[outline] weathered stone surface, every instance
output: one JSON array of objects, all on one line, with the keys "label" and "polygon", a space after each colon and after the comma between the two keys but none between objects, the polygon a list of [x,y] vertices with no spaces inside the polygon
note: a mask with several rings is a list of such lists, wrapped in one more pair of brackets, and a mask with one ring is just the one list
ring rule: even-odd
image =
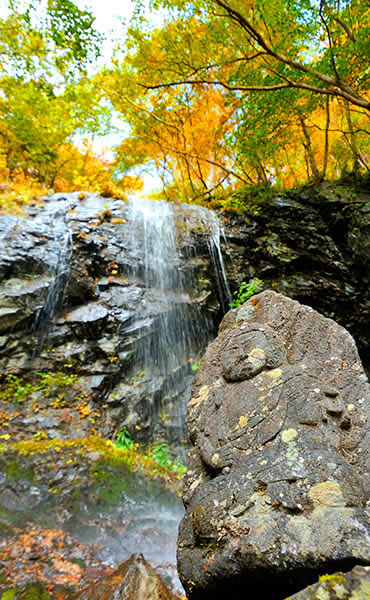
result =
[{"label": "weathered stone surface", "polygon": [[257,276],[263,280],[266,289],[272,289],[310,306],[325,316],[333,319],[348,330],[354,337],[365,369],[370,373],[370,354],[369,350],[370,328],[370,207],[369,181],[334,184],[327,182],[297,191],[290,191],[279,197],[273,196],[261,203],[257,197],[241,198],[247,211],[239,215],[229,215],[224,220],[224,230],[228,244],[223,249],[228,281],[232,289],[238,289],[241,282]]},{"label": "weathered stone surface", "polygon": [[330,575],[325,575],[321,577],[319,582],[303,590],[292,596],[288,600],[368,600],[370,597],[370,567],[364,567],[358,566],[346,574],[341,572]]},{"label": "weathered stone surface", "polygon": [[190,598],[212,598],[215,591],[227,591],[234,598],[244,598],[243,588],[258,585],[259,597],[280,599],[317,579],[318,574],[366,563],[370,558],[369,514],[366,509],[369,493],[369,413],[370,387],[360,362],[354,341],[345,329],[311,309],[272,291],[266,291],[254,297],[240,308],[229,312],[221,324],[219,336],[209,347],[201,363],[189,408],[189,430],[194,446],[190,453],[189,470],[186,477],[184,499],[186,513],[179,530],[178,559],[180,578]]},{"label": "weathered stone surface", "polygon": [[[79,374],[74,396],[89,404],[85,414],[85,425],[75,424],[84,434],[96,428],[105,436],[114,436],[122,425],[127,426],[135,440],[141,442],[163,436],[174,444],[185,437],[186,402],[192,383],[191,361],[197,361],[217,328],[220,310],[218,289],[208,245],[210,234],[207,218],[217,217],[203,207],[171,206],[171,215],[175,221],[173,236],[177,244],[167,258],[172,265],[172,279],[165,294],[158,286],[152,272],[156,267],[145,256],[144,228],[134,223],[127,203],[90,194],[80,200],[76,194],[57,194],[47,198],[30,219],[0,215],[0,376],[15,375],[31,379],[36,372],[51,373],[60,371]],[[60,437],[68,437],[72,428],[60,423],[58,429]],[[16,436],[34,434],[30,423],[27,431],[13,431]],[[93,385],[94,378],[101,378],[99,386]],[[50,397],[50,411],[55,398]],[[88,421],[95,412],[94,423]],[[0,422],[0,435],[5,433]]]},{"label": "weathered stone surface", "polygon": [[147,562],[141,554],[137,555],[133,554],[129,560],[123,563],[109,576],[75,594],[71,600],[175,600],[176,597],[170,592],[151,565]]}]

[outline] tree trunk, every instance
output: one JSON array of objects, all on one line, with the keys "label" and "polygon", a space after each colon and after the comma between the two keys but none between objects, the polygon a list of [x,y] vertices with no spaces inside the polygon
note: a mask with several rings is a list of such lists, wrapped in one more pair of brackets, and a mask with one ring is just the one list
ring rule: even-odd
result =
[{"label": "tree trunk", "polygon": [[320,180],[320,175],[314,155],[312,147],[309,133],[303,117],[299,112],[298,117],[301,125],[304,138],[303,143],[308,161],[311,178],[316,181]]},{"label": "tree trunk", "polygon": [[326,175],[328,159],[329,147],[329,137],[330,115],[330,101],[329,96],[327,96],[326,101],[326,118],[325,137],[324,156],[323,167],[322,171],[321,180],[324,180]]},{"label": "tree trunk", "polygon": [[354,129],[350,111],[349,103],[346,99],[344,102],[345,108],[345,112],[348,128],[349,134],[349,138],[348,142],[353,155],[353,172],[356,178],[360,175],[361,156],[357,148],[356,133]]}]

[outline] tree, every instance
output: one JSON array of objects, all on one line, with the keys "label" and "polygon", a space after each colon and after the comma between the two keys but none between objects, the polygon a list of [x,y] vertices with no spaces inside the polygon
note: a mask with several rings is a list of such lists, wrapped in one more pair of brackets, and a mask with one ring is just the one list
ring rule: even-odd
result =
[{"label": "tree", "polygon": [[[273,3],[268,0],[156,0],[152,8],[164,8],[171,13],[161,28],[153,29],[140,17],[130,30],[128,52],[116,69],[125,90],[116,85],[116,96],[127,97],[128,89],[137,114],[129,109],[125,115],[132,126],[130,148],[136,138],[136,149],[141,145],[141,157],[149,137],[155,133],[158,149],[161,138],[162,166],[165,173],[178,172],[181,153],[189,152],[191,161],[195,156],[205,163],[211,154],[203,148],[191,146],[189,134],[182,149],[179,141],[184,134],[184,105],[188,103],[187,113],[196,114],[202,98],[211,90],[222,99],[225,120],[219,132],[217,163],[227,174],[226,182],[289,186],[340,174],[352,162],[351,169],[368,169],[369,149],[367,127],[369,105],[367,64],[369,56],[369,4],[358,0],[285,0]],[[191,182],[194,177],[193,165],[189,164],[187,176],[184,169],[181,178]],[[167,126],[166,137],[159,138],[158,131],[160,120],[162,128]],[[208,112],[203,110],[204,131],[208,131]],[[346,124],[340,117],[341,113],[346,116]],[[175,144],[176,130],[180,136]]]},{"label": "tree", "polygon": [[[366,67],[370,55],[369,28],[370,11],[368,2],[360,0],[299,0],[288,0],[272,3],[268,0],[199,0],[195,2],[158,0],[153,6],[170,6],[186,13],[193,12],[193,18],[205,19],[205,34],[213,49],[220,43],[215,55],[211,52],[212,62],[193,60],[187,51],[190,46],[181,49],[184,56],[182,73],[185,77],[152,84],[142,83],[149,89],[178,85],[192,85],[196,84],[221,86],[231,91],[248,92],[274,92],[284,89],[294,88],[317,94],[340,97],[357,106],[370,110],[370,103],[368,97],[368,75]],[[211,69],[214,76],[208,77]]]},{"label": "tree", "polygon": [[[230,106],[225,106],[225,92],[217,89],[171,89],[161,93],[154,93],[152,98],[137,84],[137,80],[133,74],[136,67],[136,60],[141,61],[142,57],[140,53],[130,58],[126,56],[122,63],[101,75],[101,85],[112,103],[115,111],[130,123],[131,133],[116,149],[119,163],[123,172],[137,166],[154,163],[166,187],[172,186],[172,195],[177,197],[200,198],[207,195],[232,176],[244,181],[243,177],[233,170],[234,159],[226,141],[234,108]],[[146,57],[148,61],[155,57],[156,47],[154,43],[147,50]],[[164,39],[166,35],[166,29],[157,33]]]},{"label": "tree", "polygon": [[77,131],[98,131],[108,110],[98,105],[101,97],[98,87],[86,77],[86,64],[99,53],[99,36],[92,27],[93,19],[91,13],[79,10],[71,0],[34,0],[25,4],[14,0],[9,2],[9,15],[0,21],[0,54],[2,58],[0,69],[0,153],[10,175],[19,168],[51,186],[56,174],[55,169],[59,163],[58,152],[66,143],[70,142]]},{"label": "tree", "polygon": [[46,79],[55,81],[57,74],[64,82],[67,77],[74,78],[77,72],[81,73],[86,70],[86,65],[97,58],[100,52],[101,37],[93,27],[94,18],[90,12],[81,10],[70,0],[29,0],[25,2],[18,0],[8,0],[8,16],[0,20],[0,52],[1,60],[0,73],[24,79],[29,79],[41,74]]}]

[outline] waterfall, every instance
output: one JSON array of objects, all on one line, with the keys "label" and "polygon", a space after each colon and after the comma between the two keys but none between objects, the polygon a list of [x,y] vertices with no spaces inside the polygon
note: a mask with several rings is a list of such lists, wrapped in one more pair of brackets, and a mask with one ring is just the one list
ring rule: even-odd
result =
[{"label": "waterfall", "polygon": [[[42,399],[40,412],[32,396],[25,402],[21,422],[11,421],[16,435],[31,439],[40,431],[51,439],[67,440],[97,433],[105,439],[115,440],[118,431],[124,424],[135,442],[146,444],[151,441],[166,440],[179,458],[185,461],[186,405],[190,397],[194,370],[209,341],[214,338],[219,321],[230,300],[221,251],[222,231],[216,214],[203,207],[137,199],[131,199],[129,203],[92,194],[57,194],[45,199],[45,206],[29,207],[29,218],[2,217],[0,259],[4,279],[0,283],[0,342],[1,374],[13,373],[33,377],[35,373],[78,375],[76,383],[67,384],[65,396],[56,386]],[[114,508],[95,505],[96,494],[81,495],[81,529],[74,518],[66,519],[62,510],[63,528],[73,527],[83,539],[87,524],[95,539],[103,539],[102,559],[122,560],[133,551],[143,551],[152,561],[170,560],[174,566],[177,525],[183,507],[171,501],[163,508],[163,489],[147,484],[141,498],[124,483],[120,500]],[[111,518],[124,525],[112,535]],[[30,514],[36,515],[32,495],[24,495],[31,500]],[[106,479],[99,484],[105,494]],[[48,487],[40,485],[40,496]],[[115,472],[108,470],[108,475],[115,479]],[[31,322],[35,334],[30,336]],[[95,524],[95,509],[99,518]]]},{"label": "waterfall", "polygon": [[66,217],[67,212],[75,203],[69,199],[65,200],[58,200],[48,203],[41,217],[36,219],[51,239],[47,259],[49,266],[51,279],[46,297],[43,305],[36,316],[33,329],[37,332],[46,332],[63,301],[65,287],[68,279],[73,246],[72,241],[72,233],[67,222]]},{"label": "waterfall", "polygon": [[[142,375],[144,381],[150,378],[162,378],[161,392],[166,404],[166,410],[171,416],[173,433],[168,436],[178,440],[186,438],[186,402],[189,398],[192,381],[191,361],[200,358],[206,344],[214,335],[214,323],[199,306],[197,281],[198,273],[187,267],[186,259],[191,255],[196,256],[198,250],[194,240],[194,228],[206,245],[213,267],[212,277],[217,281],[219,299],[224,311],[230,299],[230,294],[226,279],[220,244],[221,231],[216,214],[203,207],[186,205],[178,205],[162,201],[154,201],[134,197],[130,201],[128,216],[130,239],[129,251],[131,256],[130,278],[135,281],[141,292],[141,302],[134,320],[121,326],[120,335],[123,341],[139,326],[143,326],[143,333],[135,348],[134,370]],[[157,411],[153,407],[153,419]]]},{"label": "waterfall", "polygon": [[199,222],[203,225],[208,235],[207,242],[209,253],[213,266],[218,288],[220,304],[224,313],[228,311],[232,300],[232,295],[227,280],[221,247],[221,236],[226,243],[226,238],[216,213],[202,206],[194,206],[193,209],[197,213]]},{"label": "waterfall", "polygon": [[[8,251],[2,258],[8,273],[18,273],[20,264],[25,274],[23,279],[14,278],[4,284],[0,290],[6,318],[16,325],[17,337],[26,361],[39,359],[40,371],[55,371],[54,357],[63,365],[65,356],[72,356],[79,374],[100,381],[99,398],[106,406],[104,435],[115,436],[120,426],[126,426],[139,443],[161,438],[179,445],[186,437],[186,403],[190,396],[194,371],[208,343],[215,336],[217,326],[230,301],[221,251],[222,231],[216,214],[204,207],[133,198],[128,202],[92,194],[56,194],[46,199],[43,207],[33,208],[32,219],[12,219],[6,230]],[[22,323],[28,327],[32,321],[34,336],[22,336]],[[53,353],[46,352],[46,336]],[[97,397],[96,389],[91,389],[91,397]],[[11,355],[6,359],[13,369]]]},{"label": "waterfall", "polygon": [[[173,370],[179,363],[179,357],[188,354],[189,333],[183,325],[190,317],[187,313],[186,305],[189,301],[189,295],[186,290],[186,278],[181,269],[181,261],[179,256],[174,217],[172,206],[168,203],[137,199],[133,199],[130,203],[128,218],[131,228],[131,248],[137,260],[132,269],[132,277],[140,282],[145,290],[150,290],[149,294],[145,294],[143,307],[145,316],[152,320],[154,334],[151,339],[146,339],[141,347],[137,348],[137,357],[144,370],[150,366],[157,365],[160,373],[165,374]],[[153,315],[151,311],[154,303],[157,307],[159,314]],[[137,318],[142,319],[143,315],[141,310]]]}]

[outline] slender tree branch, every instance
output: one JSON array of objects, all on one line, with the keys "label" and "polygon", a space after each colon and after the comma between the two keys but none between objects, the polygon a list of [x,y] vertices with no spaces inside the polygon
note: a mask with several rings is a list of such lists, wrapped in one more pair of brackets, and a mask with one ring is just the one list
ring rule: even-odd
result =
[{"label": "slender tree branch", "polygon": [[[270,47],[263,37],[243,15],[238,11],[229,6],[224,0],[213,0],[214,3],[225,10],[227,14],[223,16],[228,16],[235,22],[268,54],[277,60],[295,69],[305,73],[337,89],[336,93],[331,95],[339,95],[349,100],[353,103],[366,108],[370,111],[370,102],[364,99],[356,93],[357,92],[340,79],[335,79],[310,67],[289,58]],[[328,90],[324,91],[314,86],[309,86],[305,89],[328,94]],[[302,87],[302,85],[295,84],[294,87]],[[339,87],[341,93],[337,92]]]},{"label": "slender tree branch", "polygon": [[167,127],[172,128],[176,130],[181,134],[182,133],[178,126],[172,123],[165,121],[156,115],[147,108],[137,104],[125,96],[114,90],[107,90],[107,92],[115,95],[129,104],[140,111],[144,112],[156,121],[166,126]]},{"label": "slender tree branch", "polygon": [[356,38],[353,33],[349,28],[345,22],[340,18],[338,16],[334,16],[333,18],[342,28],[346,33],[347,35],[351,40],[351,41],[356,42]]},{"label": "slender tree branch", "polygon": [[348,93],[340,89],[320,88],[307,84],[294,82],[282,76],[281,77],[289,82],[285,84],[278,84],[271,86],[236,86],[228,84],[221,80],[209,80],[199,79],[193,80],[189,79],[153,85],[139,84],[142,88],[149,90],[173,87],[181,85],[194,85],[198,84],[207,85],[218,85],[230,91],[260,91],[264,92],[275,91],[288,88],[293,88],[302,89],[326,95],[345,98],[356,105],[364,108],[370,111],[370,102],[358,96],[354,97]]},{"label": "slender tree branch", "polygon": [[154,139],[147,135],[137,136],[138,137],[151,141],[159,145],[163,149],[173,153],[182,155],[189,158],[206,162],[215,166],[219,168],[229,175],[234,177],[244,183],[247,183],[247,181],[239,175],[230,169],[226,167],[221,163],[198,155],[193,153],[167,146],[158,140]]},{"label": "slender tree branch", "polygon": [[187,79],[174,82],[163,83],[155,85],[138,84],[142,87],[148,90],[167,88],[182,85],[194,85],[198,84],[211,85],[218,85],[223,87],[231,91],[272,91],[290,87],[293,85],[289,84],[279,84],[272,86],[235,86],[228,84],[221,80]]},{"label": "slender tree branch", "polygon": [[188,67],[193,68],[193,71],[189,72],[187,76],[192,77],[198,73],[204,71],[210,70],[216,68],[220,68],[232,65],[238,63],[242,63],[252,61],[260,56],[264,56],[268,53],[260,51],[250,56],[244,56],[228,61],[224,63],[216,64],[215,63],[207,65],[202,66],[195,69],[191,64],[187,63],[182,63],[187,65]]},{"label": "slender tree branch", "polygon": [[319,12],[321,21],[326,31],[329,42],[330,54],[330,58],[333,70],[335,74],[336,78],[337,81],[341,80],[337,71],[335,60],[335,57],[333,47],[333,43],[331,33],[328,25],[327,22],[324,17],[323,12],[323,7],[325,3],[324,0],[321,0]]},{"label": "slender tree branch", "polygon": [[223,184],[226,179],[227,179],[229,175],[227,173],[216,185],[211,188],[208,188],[206,191],[196,195],[191,198],[192,201],[196,200],[200,198],[208,196]]},{"label": "slender tree branch", "polygon": [[326,101],[326,117],[325,134],[324,141],[325,139],[324,148],[324,155],[323,166],[321,175],[321,179],[324,180],[326,174],[328,161],[329,147],[329,138],[330,116],[330,101],[329,96],[327,96]]}]

